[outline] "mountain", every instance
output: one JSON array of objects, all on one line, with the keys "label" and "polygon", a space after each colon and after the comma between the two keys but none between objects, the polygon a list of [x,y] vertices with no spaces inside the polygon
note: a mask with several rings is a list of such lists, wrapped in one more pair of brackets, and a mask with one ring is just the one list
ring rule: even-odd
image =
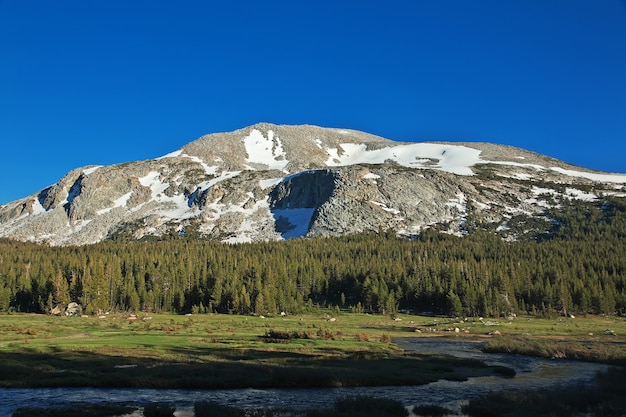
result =
[{"label": "mountain", "polygon": [[354,130],[323,128],[309,125],[289,126],[262,123],[232,132],[206,135],[169,154],[157,159],[105,166],[88,166],[71,171],[55,184],[28,197],[0,206],[0,237],[58,245],[84,245],[108,239],[140,239],[182,236],[200,237],[232,243],[346,234],[372,230],[392,230],[403,235],[415,235],[428,226],[459,234],[467,233],[477,224],[485,225],[505,239],[522,239],[549,232],[554,223],[550,213],[565,203],[573,201],[596,202],[607,196],[626,197],[626,174],[609,174],[576,167],[548,157],[513,147],[484,143],[417,143],[397,142]]}]

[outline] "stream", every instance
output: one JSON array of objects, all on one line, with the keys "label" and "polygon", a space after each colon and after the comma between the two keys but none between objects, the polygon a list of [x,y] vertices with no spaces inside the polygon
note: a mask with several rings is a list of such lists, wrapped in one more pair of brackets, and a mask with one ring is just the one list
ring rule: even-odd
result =
[{"label": "stream", "polygon": [[67,405],[100,404],[140,405],[156,402],[168,402],[176,405],[178,417],[192,416],[193,403],[200,401],[213,401],[223,404],[246,408],[304,409],[330,407],[336,399],[348,396],[363,395],[395,399],[407,406],[423,404],[437,404],[459,412],[462,404],[468,400],[493,391],[528,389],[570,384],[585,384],[590,382],[598,371],[607,370],[607,365],[573,361],[544,359],[520,355],[484,353],[480,351],[481,343],[437,338],[407,338],[394,340],[396,344],[406,350],[438,354],[447,354],[467,358],[474,358],[490,364],[503,365],[515,369],[517,374],[514,378],[488,377],[476,377],[464,382],[452,381],[443,381],[417,386],[352,387],[308,389],[249,389],[203,390],[115,388],[111,389],[93,388],[66,388],[0,389],[0,417],[10,417],[18,407],[43,407]]}]

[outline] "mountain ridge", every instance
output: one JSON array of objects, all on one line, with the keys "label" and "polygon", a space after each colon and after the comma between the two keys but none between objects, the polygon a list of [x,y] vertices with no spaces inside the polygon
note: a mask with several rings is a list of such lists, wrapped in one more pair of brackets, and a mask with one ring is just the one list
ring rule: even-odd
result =
[{"label": "mountain ridge", "polygon": [[402,235],[413,235],[428,227],[440,227],[452,233],[467,233],[465,225],[468,216],[493,225],[496,232],[506,239],[518,239],[519,233],[508,232],[511,222],[521,216],[550,224],[549,211],[566,200],[596,201],[607,195],[626,197],[626,174],[610,174],[574,166],[550,157],[510,146],[476,142],[398,142],[356,130],[260,123],[234,131],[205,135],[160,158],[103,166],[88,166],[71,170],[56,183],[32,195],[0,206],[0,237],[58,245],[78,245],[94,243],[107,239],[139,239],[189,235],[232,243],[356,233],[371,230],[391,229]]}]

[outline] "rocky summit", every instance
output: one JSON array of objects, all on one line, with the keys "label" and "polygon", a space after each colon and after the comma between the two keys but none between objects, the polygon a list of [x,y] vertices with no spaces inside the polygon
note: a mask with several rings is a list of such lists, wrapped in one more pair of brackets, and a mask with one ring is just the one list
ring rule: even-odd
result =
[{"label": "rocky summit", "polygon": [[85,245],[108,239],[145,239],[187,236],[232,243],[347,234],[368,231],[392,231],[401,235],[415,235],[429,226],[457,234],[469,233],[479,224],[506,239],[521,239],[548,232],[553,224],[551,213],[567,202],[578,201],[593,203],[607,196],[626,198],[626,174],[609,174],[576,167],[555,159],[513,147],[484,143],[418,143],[396,142],[359,131],[308,126],[282,126],[262,123],[232,132],[206,135],[167,155],[156,159],[106,166],[88,166],[71,171],[55,184],[32,195],[0,207],[0,237],[58,245]]}]

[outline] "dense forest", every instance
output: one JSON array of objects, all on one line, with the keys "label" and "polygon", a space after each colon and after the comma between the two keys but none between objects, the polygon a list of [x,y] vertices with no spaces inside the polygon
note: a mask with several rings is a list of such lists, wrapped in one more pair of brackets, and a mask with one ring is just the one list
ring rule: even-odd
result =
[{"label": "dense forest", "polygon": [[55,307],[77,301],[88,315],[109,311],[200,313],[211,312],[253,314],[295,313],[320,306],[344,310],[390,314],[403,310],[455,316],[499,316],[523,313],[547,315],[566,314],[626,314],[626,205],[623,199],[605,199],[600,203],[575,202],[552,213],[554,229],[524,241],[507,242],[490,233],[489,226],[467,220],[471,233],[458,237],[430,229],[412,239],[398,237],[390,232],[368,233],[334,238],[296,239],[288,241],[230,245],[181,237],[158,241],[127,242],[111,241],[80,247],[52,247],[0,239],[0,311],[49,313]]}]

